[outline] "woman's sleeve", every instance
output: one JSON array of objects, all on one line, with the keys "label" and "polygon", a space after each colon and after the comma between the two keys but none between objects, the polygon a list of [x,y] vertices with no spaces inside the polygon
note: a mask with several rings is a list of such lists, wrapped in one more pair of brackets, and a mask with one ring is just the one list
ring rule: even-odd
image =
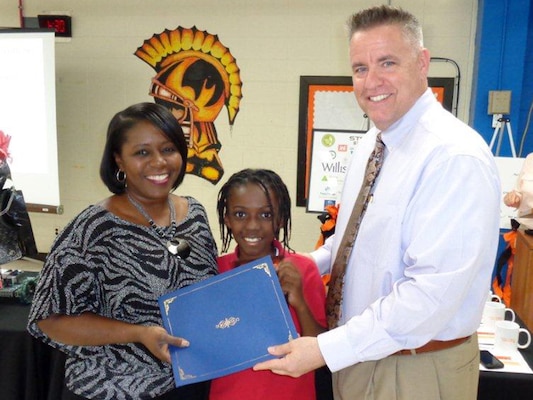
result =
[{"label": "woman's sleeve", "polygon": [[78,351],[75,346],[68,346],[54,341],[38,328],[37,322],[54,314],[71,315],[79,315],[85,312],[101,313],[100,306],[100,292],[98,282],[90,265],[90,259],[86,253],[86,241],[84,235],[84,229],[74,222],[69,224],[56,240],[49,254],[41,271],[29,314],[28,330],[30,334],[63,351]]}]

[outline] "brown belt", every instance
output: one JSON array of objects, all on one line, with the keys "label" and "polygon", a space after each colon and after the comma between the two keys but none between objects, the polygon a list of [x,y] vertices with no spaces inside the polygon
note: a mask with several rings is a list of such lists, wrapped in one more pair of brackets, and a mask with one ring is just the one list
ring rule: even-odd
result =
[{"label": "brown belt", "polygon": [[433,352],[448,349],[459,345],[465,342],[471,338],[471,335],[466,337],[445,341],[433,340],[422,346],[416,349],[404,349],[392,354],[393,355],[414,355],[422,353]]}]

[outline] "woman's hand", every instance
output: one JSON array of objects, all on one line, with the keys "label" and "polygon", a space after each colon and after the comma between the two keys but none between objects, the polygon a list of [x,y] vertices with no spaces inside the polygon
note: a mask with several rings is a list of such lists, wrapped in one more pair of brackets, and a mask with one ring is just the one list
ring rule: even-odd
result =
[{"label": "woman's hand", "polygon": [[169,335],[163,327],[159,326],[147,326],[141,337],[141,342],[155,357],[164,362],[170,363],[171,359],[169,349],[169,344],[178,347],[189,347],[189,342],[185,339]]},{"label": "woman's hand", "polygon": [[161,361],[171,363],[169,345],[180,347],[189,347],[189,342],[185,339],[169,335],[162,326],[147,326],[132,324],[87,312],[76,316],[56,314],[37,322],[41,330],[52,339],[65,344],[80,346],[99,346],[111,344],[130,343],[141,343],[156,357]]}]

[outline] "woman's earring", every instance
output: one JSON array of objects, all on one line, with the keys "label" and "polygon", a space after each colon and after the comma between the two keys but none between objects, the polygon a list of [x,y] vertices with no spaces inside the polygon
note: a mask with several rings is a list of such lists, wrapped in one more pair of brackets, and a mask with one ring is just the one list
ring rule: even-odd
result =
[{"label": "woman's earring", "polygon": [[119,169],[116,173],[116,180],[120,183],[125,183],[126,181],[126,173],[123,171]]}]

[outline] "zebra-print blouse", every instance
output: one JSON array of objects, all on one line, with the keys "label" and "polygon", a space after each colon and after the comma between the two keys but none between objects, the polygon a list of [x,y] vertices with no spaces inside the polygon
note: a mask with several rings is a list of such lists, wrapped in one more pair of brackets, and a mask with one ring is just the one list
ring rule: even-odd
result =
[{"label": "zebra-print blouse", "polygon": [[161,362],[154,357],[141,345],[135,343],[88,347],[65,345],[51,340],[39,330],[36,321],[54,314],[78,315],[84,312],[90,312],[134,324],[151,325],[162,325],[157,299],[165,293],[215,275],[217,250],[203,206],[192,197],[187,197],[189,205],[188,217],[178,223],[178,237],[188,240],[192,252],[184,261],[170,253],[162,239],[152,228],[133,224],[118,217],[98,205],[88,207],[67,225],[55,241],[43,267],[32,305],[28,327],[30,333],[67,354],[65,383],[70,390],[83,397],[103,399],[138,399],[151,398],[166,392],[175,386],[170,365]]}]

